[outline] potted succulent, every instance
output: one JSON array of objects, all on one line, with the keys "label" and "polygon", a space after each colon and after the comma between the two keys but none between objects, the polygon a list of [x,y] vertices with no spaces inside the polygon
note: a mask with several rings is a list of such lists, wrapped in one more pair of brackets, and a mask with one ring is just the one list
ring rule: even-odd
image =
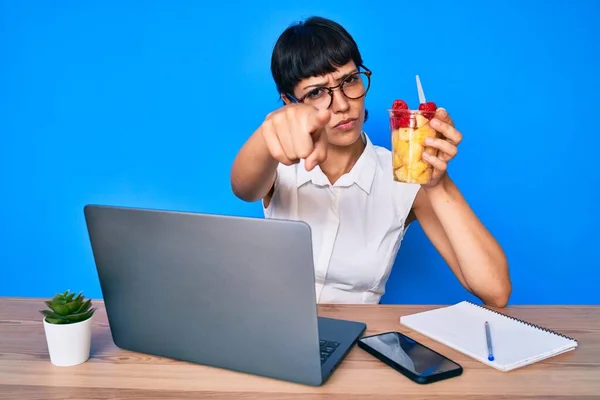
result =
[{"label": "potted succulent", "polygon": [[88,360],[90,354],[92,319],[95,309],[91,307],[91,299],[85,299],[82,293],[76,294],[68,290],[63,293],[56,294],[51,300],[44,302],[48,308],[40,311],[44,316],[43,323],[51,363],[57,366],[72,366],[80,364]]}]

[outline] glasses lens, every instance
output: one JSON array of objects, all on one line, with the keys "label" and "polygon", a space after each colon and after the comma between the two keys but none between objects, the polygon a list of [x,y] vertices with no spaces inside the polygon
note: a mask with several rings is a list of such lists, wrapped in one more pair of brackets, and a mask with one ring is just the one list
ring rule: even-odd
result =
[{"label": "glasses lens", "polygon": [[365,73],[361,72],[350,76],[345,80],[343,84],[342,89],[344,93],[348,98],[355,99],[359,98],[364,96],[369,87],[369,78]]},{"label": "glasses lens", "polygon": [[[345,95],[347,97],[351,99],[358,99],[365,95],[369,88],[370,84],[370,79],[365,72],[360,72],[347,77],[343,83],[341,89]],[[332,104],[332,96],[328,89],[321,88],[316,88],[306,94],[303,100],[303,103],[310,105],[319,109],[326,109]]]},{"label": "glasses lens", "polygon": [[327,109],[331,102],[331,97],[327,89],[321,88],[314,88],[311,92],[307,93],[306,97],[305,97],[303,102],[308,105],[312,106],[319,109]]}]

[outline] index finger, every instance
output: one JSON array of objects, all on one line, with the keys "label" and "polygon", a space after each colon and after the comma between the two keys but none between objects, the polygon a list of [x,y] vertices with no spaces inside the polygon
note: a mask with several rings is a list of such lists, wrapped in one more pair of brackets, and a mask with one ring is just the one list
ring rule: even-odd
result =
[{"label": "index finger", "polygon": [[317,131],[316,140],[313,151],[305,161],[305,166],[308,172],[313,169],[327,158],[327,148],[328,144],[327,140],[326,133],[322,131]]},{"label": "index finger", "polygon": [[318,109],[314,108],[309,114],[306,123],[306,129],[311,135],[326,126],[329,121],[331,117],[331,113],[327,110]]},{"label": "index finger", "polygon": [[430,121],[430,125],[437,131],[441,133],[454,144],[457,145],[461,142],[462,138],[462,134],[458,130],[448,123],[441,120],[436,117]]},{"label": "index finger", "polygon": [[445,108],[441,107],[438,107],[436,111],[434,118],[436,118],[440,120],[453,126],[454,126],[454,123],[452,119],[449,115]]}]

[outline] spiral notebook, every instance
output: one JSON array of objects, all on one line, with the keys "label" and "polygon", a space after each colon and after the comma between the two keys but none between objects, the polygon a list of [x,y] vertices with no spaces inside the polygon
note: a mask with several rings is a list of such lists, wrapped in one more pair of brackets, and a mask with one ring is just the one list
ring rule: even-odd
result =
[{"label": "spiral notebook", "polygon": [[[400,323],[405,326],[419,333],[454,349],[481,362],[501,371],[510,371],[560,354],[575,349],[578,343],[575,339],[551,330],[501,313],[467,301],[463,301],[454,305],[400,317]],[[494,360],[489,362],[485,326],[485,321],[489,322]]]}]

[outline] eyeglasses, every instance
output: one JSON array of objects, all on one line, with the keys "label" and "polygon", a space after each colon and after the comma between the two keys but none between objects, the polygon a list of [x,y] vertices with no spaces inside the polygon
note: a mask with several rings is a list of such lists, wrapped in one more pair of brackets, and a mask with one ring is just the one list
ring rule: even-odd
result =
[{"label": "eyeglasses", "polygon": [[338,85],[330,87],[326,87],[322,86],[316,87],[301,97],[297,98],[289,94],[285,94],[293,101],[307,104],[319,109],[327,109],[333,104],[333,90],[339,88],[342,93],[349,99],[358,99],[366,95],[370,87],[370,78],[372,73],[368,68],[361,66],[364,70],[355,72],[345,77],[342,82]]}]

